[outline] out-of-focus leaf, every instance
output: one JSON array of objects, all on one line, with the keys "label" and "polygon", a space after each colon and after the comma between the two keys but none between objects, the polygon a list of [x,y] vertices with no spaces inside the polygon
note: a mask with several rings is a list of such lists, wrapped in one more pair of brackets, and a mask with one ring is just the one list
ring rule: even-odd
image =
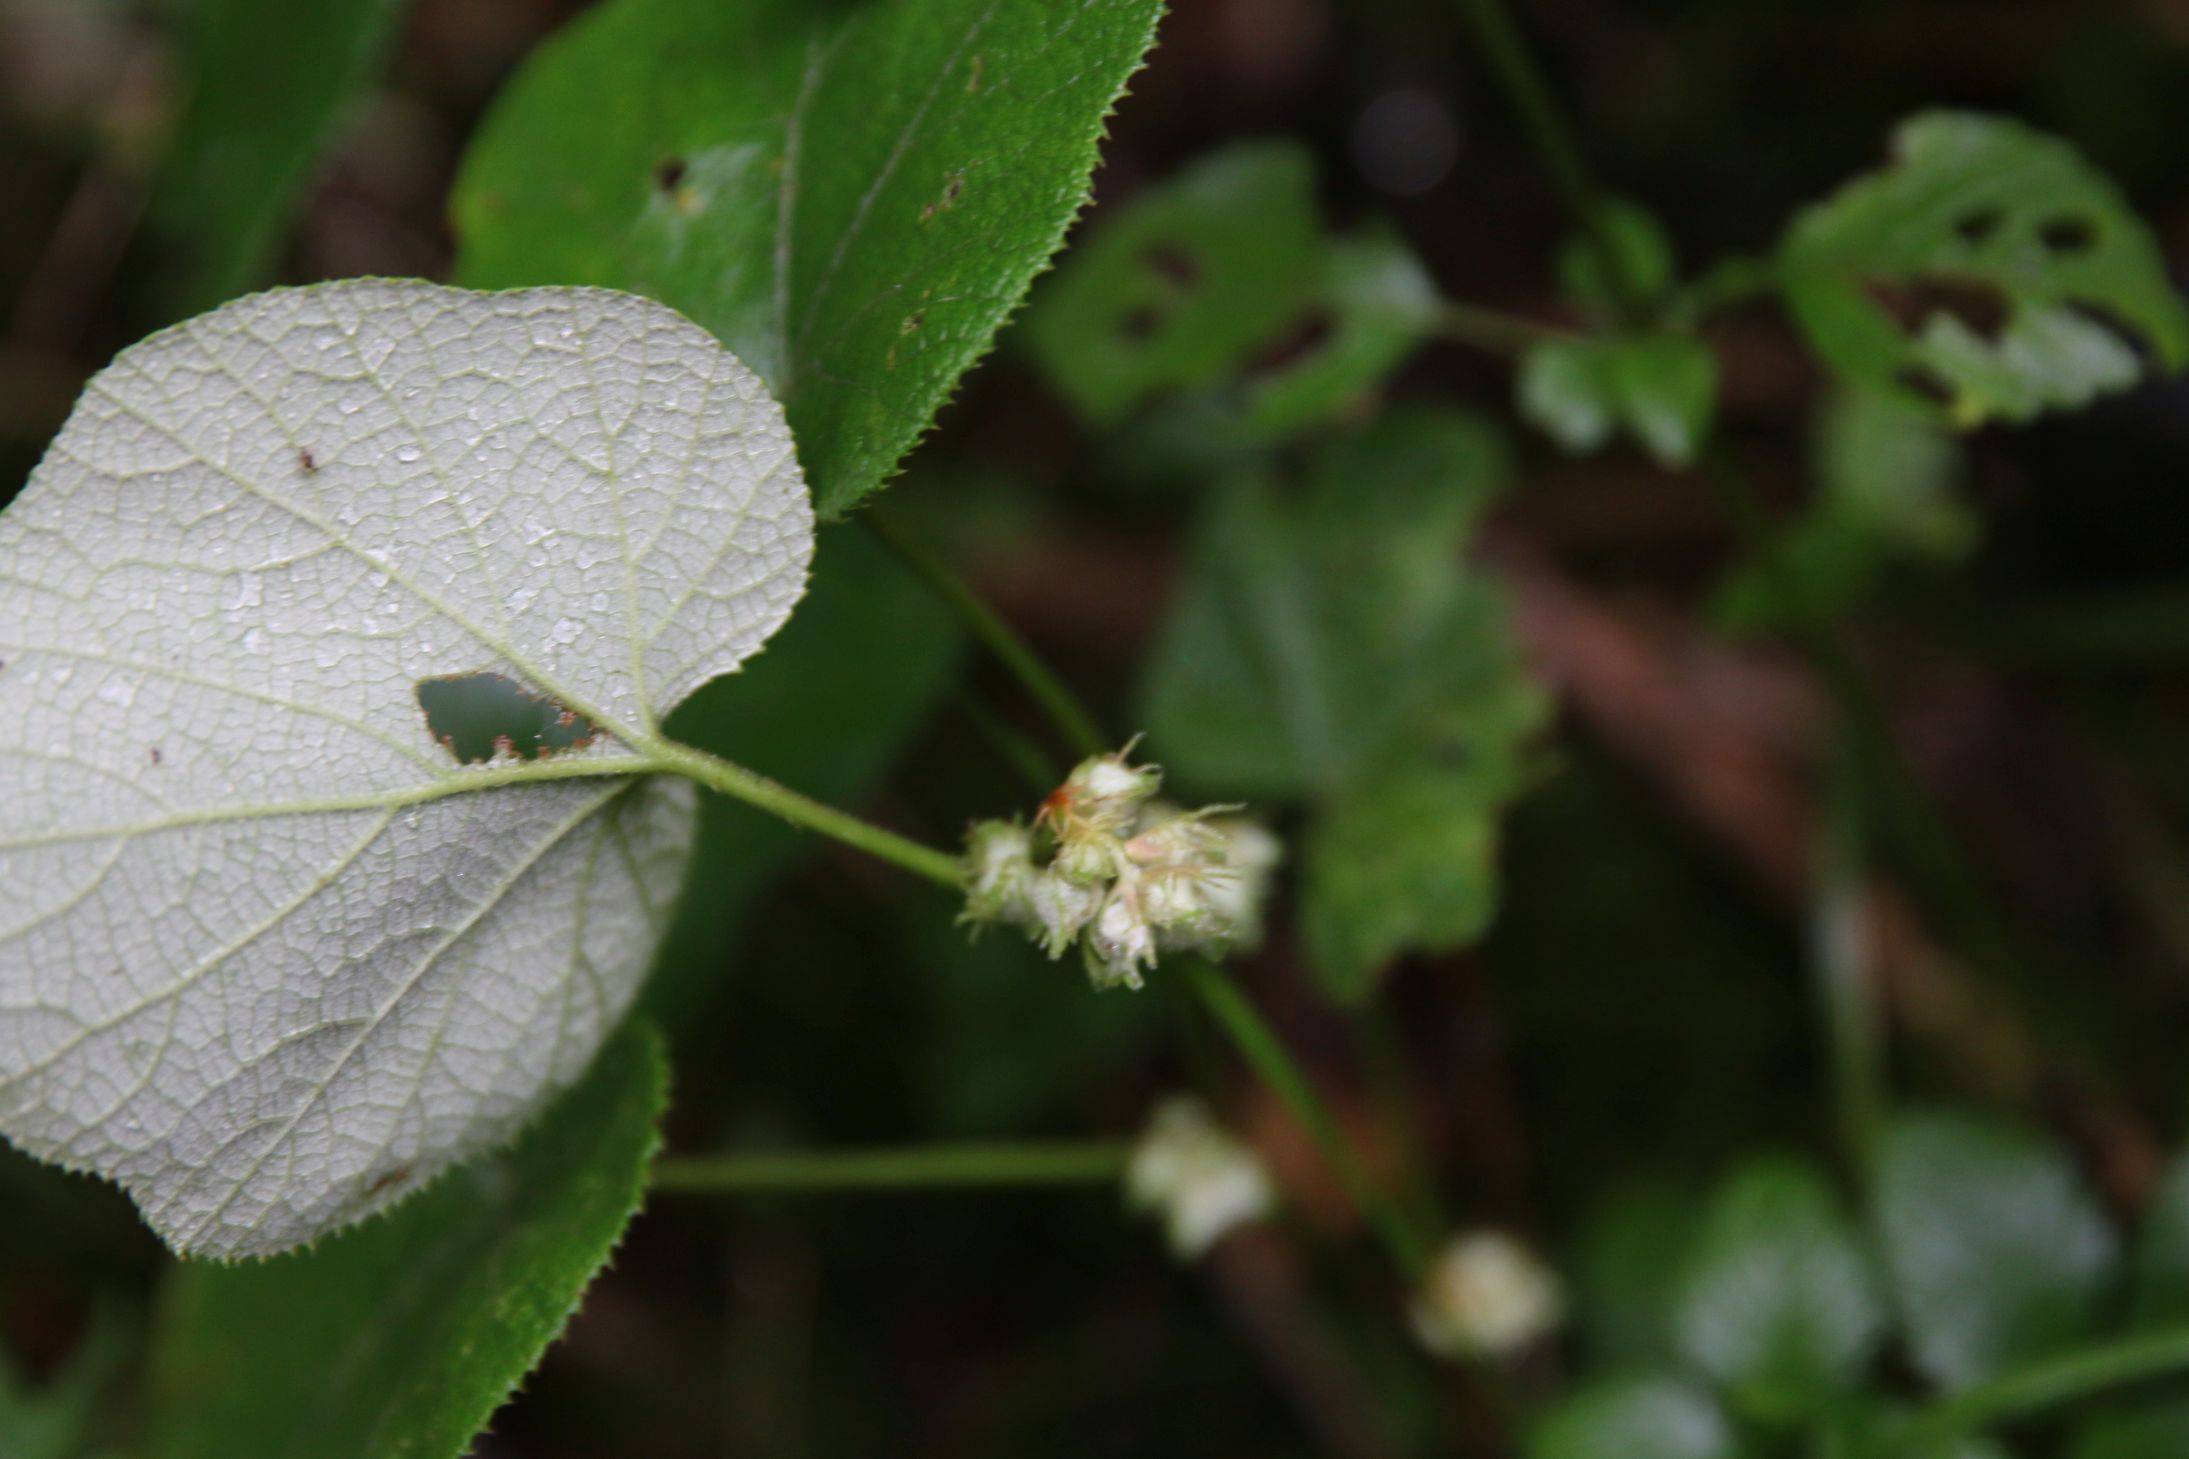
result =
[{"label": "out-of-focus leaf", "polygon": [[1663,1366],[1674,1357],[1673,1316],[1679,1288],[1695,1239],[1699,1200],[1687,1190],[1666,1186],[1637,1189],[1620,1195],[1602,1207],[1584,1224],[1572,1264],[1574,1318],[1592,1366],[1600,1372]]},{"label": "out-of-focus leaf", "polygon": [[2158,1327],[2189,1323],[2189,1156],[2177,1156],[2145,1208],[2135,1246],[2131,1277],[2131,1320],[2136,1327]]},{"label": "out-of-focus leaf", "polygon": [[1250,371],[1244,384],[1241,411],[1250,439],[1273,444],[1342,414],[1387,377],[1429,333],[1441,303],[1433,282],[1411,250],[1390,234],[1372,232],[1353,238],[1334,240],[1329,246],[1321,301],[1296,328],[1302,337],[1297,353]]},{"label": "out-of-focus leaf", "polygon": [[1814,1459],[2014,1459],[1989,1436],[1968,1434],[1937,1436],[1911,1430],[1918,1412],[1904,1404],[1867,1394],[1847,1395],[1813,1431]]},{"label": "out-of-focus leaf", "polygon": [[314,1250],[247,1266],[183,1265],[172,1274],[155,1347],[150,1453],[167,1459],[451,1459],[467,1451],[473,1438],[563,1328],[640,1205],[666,1099],[667,1073],[658,1036],[636,1027],[613,1039],[590,1072],[511,1153],[460,1168],[393,1214],[333,1237]]},{"label": "out-of-focus leaf", "polygon": [[2178,1459],[2189,1454],[2189,1404],[2178,1400],[2092,1418],[2078,1432],[2066,1451],[2069,1459]]},{"label": "out-of-focus leaf", "polygon": [[182,7],[181,78],[188,99],[156,182],[151,207],[152,221],[180,247],[181,261],[165,273],[164,311],[176,315],[193,314],[254,287],[266,274],[282,230],[355,97],[374,75],[404,5],[403,0],[196,0]]},{"label": "out-of-focus leaf", "polygon": [[1379,773],[1341,795],[1313,822],[1306,840],[1301,915],[1305,943],[1326,990],[1341,1001],[1358,1001],[1372,992],[1378,971],[1402,953],[1454,950],[1470,944],[1488,928],[1497,907],[1500,815],[1515,788],[1510,774],[1463,761],[1443,766],[1428,754]]},{"label": "out-of-focus leaf", "polygon": [[839,515],[878,487],[894,470],[1050,258],[1086,197],[1104,119],[1151,43],[1161,0],[1094,0],[1069,6],[961,0],[874,0],[819,6],[788,0],[615,0],[586,14],[542,48],[492,110],[469,154],[454,196],[462,278],[479,285],[590,282],[654,295],[711,329],[766,378],[787,409],[820,510]]},{"label": "out-of-focus leaf", "polygon": [[[765,654],[697,691],[666,723],[669,735],[731,759],[831,804],[857,804],[927,718],[963,663],[962,642],[947,611],[862,528],[852,525],[822,531],[807,596]],[[723,988],[734,947],[760,894],[816,843],[809,834],[724,796],[703,799],[692,870],[640,1006],[675,1038],[697,1008]]]},{"label": "out-of-focus leaf", "polygon": [[1673,468],[1692,464],[1705,442],[1715,410],[1718,373],[1714,355],[1702,341],[1687,335],[1666,333],[1563,338],[1534,344],[1523,356],[1516,381],[1517,409],[1568,452],[1583,453],[1602,448],[1622,430],[1659,463]]},{"label": "out-of-focus leaf", "polygon": [[1805,1162],[1784,1158],[1759,1160],[1734,1175],[1717,1194],[1701,1228],[1683,1288],[1677,1321],[1680,1347],[1691,1364],[1718,1383],[1735,1409],[1761,1422],[1782,1425],[1819,1414],[1835,1395],[1853,1387],[1884,1336],[1887,1315],[1869,1260],[1827,1179]]},{"label": "out-of-focus leaf", "polygon": [[1675,1379],[1637,1378],[1606,1381],[1560,1401],[1530,1432],[1525,1448],[1528,1459],[1738,1459],[1742,1452],[1730,1424],[1706,1392]]},{"label": "out-of-focus leaf", "polygon": [[1298,143],[1272,141],[1239,144],[1210,155],[1097,227],[1046,283],[1025,324],[1026,341],[1058,390],[1090,421],[1111,425],[1161,391],[1213,385],[1277,339],[1317,302],[1322,241],[1314,194],[1314,160]]},{"label": "out-of-focus leaf", "polygon": [[2058,1353],[2088,1336],[2115,1265],[2115,1237],[2065,1155],[2028,1133],[1953,1115],[1927,1115],[1900,1121],[1883,1140],[1874,1179],[1877,1230],[1914,1361],[1926,1376],[1948,1388],[1965,1387],[2023,1363]]},{"label": "out-of-focus leaf", "polygon": [[128,1360],[131,1344],[130,1328],[113,1311],[100,1312],[61,1370],[42,1384],[34,1385],[14,1371],[4,1351],[0,1351],[0,1454],[7,1459],[83,1459],[95,1452],[99,1437],[112,1415],[105,1401]]},{"label": "out-of-focus leaf", "polygon": [[1338,792],[1377,768],[1409,738],[1447,720],[1453,703],[1482,709],[1481,753],[1508,749],[1515,720],[1532,723],[1540,698],[1520,680],[1500,623],[1500,599],[1491,580],[1464,560],[1480,512],[1509,479],[1508,452],[1494,428],[1473,416],[1408,409],[1330,443],[1317,453],[1297,492],[1260,478],[1235,481],[1212,504],[1151,669],[1143,713],[1155,755],[1198,792],[1256,800]]},{"label": "out-of-focus leaf", "polygon": [[1857,387],[1832,393],[1819,418],[1810,453],[1817,494],[1803,514],[1776,537],[1767,555],[1740,563],[1722,585],[1713,611],[1720,622],[1738,632],[1784,625],[1807,613],[1843,614],[1872,596],[1892,563],[1901,559],[1948,563],[1964,558],[1977,542],[1979,519],[1956,495],[1962,474],[1961,448],[1933,413],[1906,405],[1899,397]]},{"label": "out-of-focus leaf", "polygon": [[1331,443],[1315,456],[1303,491],[1289,492],[1259,477],[1236,481],[1213,505],[1151,672],[1144,712],[1155,754],[1195,789],[1254,800],[1309,796],[1326,816],[1308,835],[1305,914],[1309,947],[1332,995],[1349,1000],[1365,995],[1382,965],[1404,950],[1454,948],[1480,934],[1495,907],[1496,816],[1522,786],[1524,747],[1547,713],[1547,698],[1519,669],[1496,583],[1464,559],[1481,509],[1506,480],[1508,465],[1500,438],[1480,421],[1451,413],[1407,410]]},{"label": "out-of-focus leaf", "polygon": [[[1613,199],[1605,209],[1606,230],[1618,255],[1626,284],[1645,301],[1658,300],[1670,287],[1674,278],[1674,255],[1671,241],[1661,221],[1651,210],[1630,199]],[[1593,234],[1576,234],[1562,242],[1555,260],[1561,293],[1576,310],[1595,321],[1611,321],[1621,315],[1620,294],[1606,276],[1601,250]]]},{"label": "out-of-focus leaf", "polygon": [[2014,121],[1968,113],[1933,112],[1908,120],[1895,132],[1892,161],[1797,217],[1780,248],[1780,273],[1789,305],[1820,357],[1852,379],[1943,410],[1955,426],[1970,427],[1994,418],[2024,422],[2048,408],[2074,407],[2140,379],[2146,350],[2167,371],[2189,362],[2189,319],[2151,234],[2110,183],[2066,143]]}]

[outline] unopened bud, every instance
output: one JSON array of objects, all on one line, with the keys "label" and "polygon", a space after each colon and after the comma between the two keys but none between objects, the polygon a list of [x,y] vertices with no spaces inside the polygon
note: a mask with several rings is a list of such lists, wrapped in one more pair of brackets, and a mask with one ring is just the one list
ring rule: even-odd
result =
[{"label": "unopened bud", "polygon": [[1027,899],[1028,885],[1036,873],[1033,860],[1034,840],[1028,829],[1007,820],[977,823],[968,833],[966,858],[968,885],[963,921],[982,924],[997,922],[1025,923],[1032,915]]},{"label": "unopened bud", "polygon": [[1043,871],[1031,876],[1026,885],[1026,899],[1032,926],[1047,956],[1053,959],[1060,956],[1103,905],[1104,891],[1100,886],[1086,886],[1061,877],[1053,871]]},{"label": "unopened bud", "polygon": [[1084,953],[1090,978],[1097,988],[1126,987],[1137,990],[1143,986],[1142,969],[1153,966],[1156,959],[1155,935],[1140,907],[1136,886],[1121,881],[1111,892],[1088,932]]}]

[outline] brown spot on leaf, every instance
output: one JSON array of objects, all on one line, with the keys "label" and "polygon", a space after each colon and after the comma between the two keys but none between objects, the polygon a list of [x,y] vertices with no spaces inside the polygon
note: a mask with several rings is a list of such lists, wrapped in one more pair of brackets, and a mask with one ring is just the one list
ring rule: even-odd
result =
[{"label": "brown spot on leaf", "polygon": [[675,192],[688,173],[688,163],[682,157],[670,156],[661,160],[654,168],[653,179],[657,189],[665,193]]},{"label": "brown spot on leaf", "polygon": [[315,453],[308,447],[303,447],[298,449],[297,460],[299,468],[307,474],[315,473],[319,468]]}]

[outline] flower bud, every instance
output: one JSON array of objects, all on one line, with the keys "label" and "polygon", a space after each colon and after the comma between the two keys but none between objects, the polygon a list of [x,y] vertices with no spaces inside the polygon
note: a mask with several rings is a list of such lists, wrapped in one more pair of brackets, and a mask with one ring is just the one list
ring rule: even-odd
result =
[{"label": "flower bud", "polygon": [[1036,873],[1033,860],[1034,840],[1029,830],[1011,821],[988,821],[975,824],[968,832],[965,860],[969,872],[966,905],[960,920],[980,924],[1004,922],[1025,925],[1033,916],[1027,899],[1028,885]]},{"label": "flower bud", "polygon": [[1126,1178],[1127,1201],[1132,1207],[1162,1216],[1172,1249],[1182,1260],[1198,1257],[1236,1226],[1265,1217],[1275,1204],[1274,1187],[1253,1151],[1224,1131],[1199,1099],[1179,1095],[1160,1105],[1132,1155]]},{"label": "flower bud", "polygon": [[1518,1239],[1500,1231],[1482,1230],[1453,1239],[1437,1257],[1412,1305],[1413,1324],[1421,1342],[1439,1355],[1453,1358],[1510,1355],[1552,1332],[1562,1316],[1563,1302],[1558,1278]]},{"label": "flower bud", "polygon": [[1042,871],[1031,876],[1026,885],[1026,899],[1031,931],[1037,934],[1045,953],[1052,959],[1059,957],[1103,905],[1104,890],[1099,886],[1087,886],[1069,880],[1051,871]]},{"label": "flower bud", "polygon": [[1155,934],[1140,909],[1137,886],[1121,881],[1112,891],[1089,929],[1085,946],[1086,963],[1090,979],[1098,989],[1122,986],[1137,990],[1143,986],[1142,968],[1154,966],[1156,958]]},{"label": "flower bud", "polygon": [[1059,875],[1078,884],[1090,886],[1108,883],[1119,874],[1119,844],[1114,837],[1096,832],[1075,836],[1062,842],[1052,862],[1052,869]]}]

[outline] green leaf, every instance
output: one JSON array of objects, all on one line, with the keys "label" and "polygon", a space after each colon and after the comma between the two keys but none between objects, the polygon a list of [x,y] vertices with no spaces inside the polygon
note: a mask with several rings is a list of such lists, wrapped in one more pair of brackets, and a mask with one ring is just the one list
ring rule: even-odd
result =
[{"label": "green leaf", "polygon": [[2066,143],[2012,120],[1965,113],[1932,112],[1908,120],[1895,132],[1892,162],[1797,217],[1780,247],[1780,272],[1787,301],[1815,351],[1833,368],[1860,382],[1941,409],[1956,426],[1971,427],[1993,418],[2026,422],[2047,408],[2074,407],[2140,379],[2144,350],[2169,372],[2189,361],[2189,320],[2153,237],[2112,185]]},{"label": "green leaf", "polygon": [[[1675,259],[1670,237],[1657,215],[1636,201],[1612,198],[1603,211],[1612,247],[1616,249],[1627,282],[1646,302],[1660,299],[1670,288],[1675,278]],[[1602,253],[1593,233],[1580,233],[1566,239],[1558,250],[1555,267],[1561,294],[1580,314],[1600,322],[1617,319],[1622,311],[1619,293],[1605,274]]]},{"label": "green leaf", "polygon": [[1059,391],[1090,421],[1108,426],[1161,392],[1214,385],[1271,344],[1317,303],[1323,242],[1314,195],[1314,162],[1306,149],[1293,142],[1241,143],[1214,153],[1160,186],[1144,192],[1122,213],[1101,223],[1046,283],[1026,321],[1025,340]]},{"label": "green leaf", "polygon": [[786,407],[820,510],[836,516],[882,485],[992,339],[1083,205],[1105,117],[1152,41],[1160,0],[998,5],[988,0],[873,0],[822,7],[790,0],[612,0],[583,16],[543,47],[496,104],[467,157],[453,200],[463,279],[480,286],[582,281],[638,291],[672,304],[720,337],[767,379]]},{"label": "green leaf", "polygon": [[1964,467],[1959,444],[1931,412],[1907,405],[1897,396],[1859,387],[1832,392],[1819,417],[1810,452],[1817,494],[1802,514],[1775,537],[1768,552],[1740,563],[1721,587],[1714,611],[1720,622],[1739,631],[1784,625],[1809,612],[1846,613],[1875,595],[1895,561],[1950,563],[1964,558],[1975,546],[1980,524],[1974,512],[1957,496]]},{"label": "green leaf", "polygon": [[1702,1391],[1675,1379],[1631,1378],[1599,1383],[1560,1401],[1530,1432],[1525,1448],[1528,1459],[1739,1459],[1741,1451],[1731,1427],[1712,1399]]},{"label": "green leaf", "polygon": [[1866,1393],[1850,1395],[1840,1401],[1816,1430],[1815,1459],[2013,1459],[1994,1441],[1985,1435],[1927,1433],[1918,1427],[1920,1411],[1896,1401]]},{"label": "green leaf", "polygon": [[1441,302],[1434,284],[1414,253],[1394,235],[1372,232],[1330,242],[1319,302],[1294,328],[1304,339],[1297,353],[1250,371],[1243,384],[1240,408],[1248,438],[1273,445],[1345,414],[1385,380],[1430,333]]},{"label": "green leaf", "polygon": [[1444,766],[1427,757],[1395,766],[1341,795],[1311,826],[1306,840],[1301,915],[1305,944],[1326,991],[1342,1002],[1359,1002],[1373,993],[1379,971],[1401,953],[1457,951],[1485,933],[1497,909],[1500,815],[1515,788],[1511,775],[1464,762]]},{"label": "green leaf", "polygon": [[451,1459],[462,1452],[563,1328],[641,1203],[666,1101],[667,1072],[658,1035],[630,1027],[610,1043],[591,1072],[512,1153],[459,1169],[397,1213],[334,1237],[314,1250],[247,1266],[184,1265],[172,1273],[155,1350],[151,1455],[162,1459]]},{"label": "green leaf", "polygon": [[2131,1321],[2138,1329],[2189,1324],[2189,1155],[2176,1155],[2145,1209],[2135,1245],[2131,1275]]},{"label": "green leaf", "polygon": [[1156,753],[1179,778],[1210,794],[1256,800],[1348,790],[1423,735],[1458,739],[1484,763],[1503,769],[1520,730],[1538,719],[1542,702],[1517,672],[1494,583],[1464,560],[1479,514],[1510,477],[1508,455],[1494,427],[1459,413],[1421,409],[1396,412],[1319,450],[1297,492],[1258,477],[1233,481],[1212,503],[1150,671],[1142,714]]},{"label": "green leaf", "polygon": [[1707,438],[1715,410],[1718,372],[1714,355],[1701,340],[1678,334],[1632,334],[1555,339],[1535,344],[1523,355],[1516,381],[1518,411],[1569,452],[1584,453],[1600,449],[1622,430],[1663,466],[1679,468],[1693,463]]},{"label": "green leaf", "polygon": [[1778,1158],[1755,1161],[1732,1177],[1717,1193],[1701,1228],[1685,1280],[1677,1320],[1680,1345],[1689,1362],[1719,1385],[1736,1409],[1761,1422],[1783,1425],[1821,1413],[1834,1395],[1854,1387],[1885,1334],[1886,1313],[1869,1260],[1828,1181],[1806,1161]]},{"label": "green leaf", "polygon": [[1877,1229],[1916,1365],[1927,1377],[1948,1388],[1967,1387],[2020,1364],[2059,1353],[2089,1335],[2115,1265],[2116,1238],[2064,1153],[2024,1132],[1949,1114],[1904,1119],[1882,1143],[1874,1180]]},{"label": "green leaf", "polygon": [[182,7],[181,84],[188,99],[154,185],[151,220],[180,246],[183,259],[165,272],[164,310],[174,315],[193,314],[247,290],[265,277],[281,231],[355,97],[375,73],[403,8],[403,0],[326,0],[306,5],[287,0],[199,0]]},{"label": "green leaf", "polygon": [[2189,1403],[2177,1400],[2095,1417],[2081,1427],[2066,1451],[2070,1459],[2179,1459],[2189,1452]]}]

